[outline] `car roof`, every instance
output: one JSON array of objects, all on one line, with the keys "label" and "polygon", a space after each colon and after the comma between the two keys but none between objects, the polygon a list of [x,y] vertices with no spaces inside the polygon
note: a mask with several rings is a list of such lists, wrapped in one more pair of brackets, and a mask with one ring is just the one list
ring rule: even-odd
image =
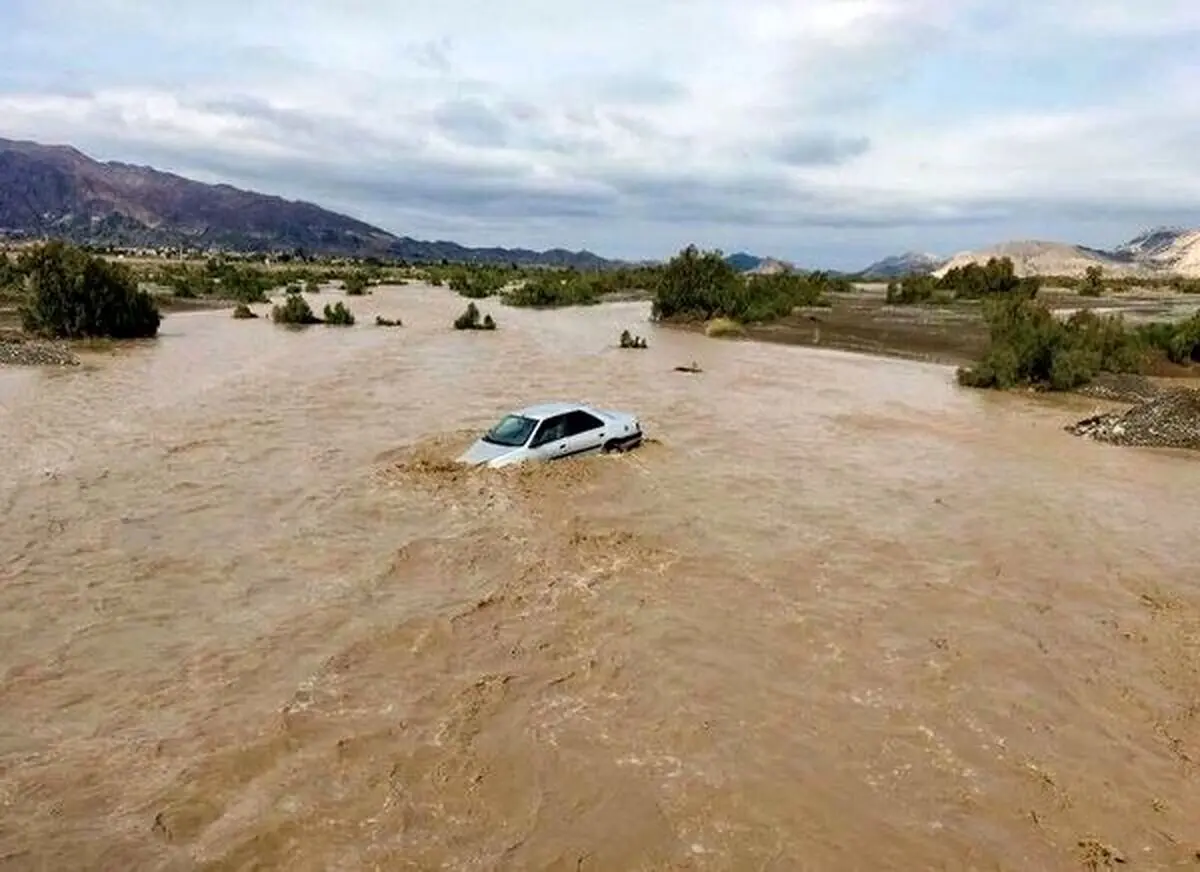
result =
[{"label": "car roof", "polygon": [[578,402],[557,401],[532,405],[516,411],[514,414],[533,419],[540,420],[553,416],[577,410],[593,411],[591,407],[586,404]]}]

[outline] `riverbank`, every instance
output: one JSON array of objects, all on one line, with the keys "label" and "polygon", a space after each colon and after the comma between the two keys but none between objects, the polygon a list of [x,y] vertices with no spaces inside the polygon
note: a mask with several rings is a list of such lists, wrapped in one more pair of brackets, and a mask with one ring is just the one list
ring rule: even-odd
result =
[{"label": "riverbank", "polygon": [[[746,325],[741,332],[741,338],[772,343],[818,347],[956,366],[972,364],[983,354],[988,334],[979,302],[956,302],[939,305],[888,305],[885,284],[858,285],[854,293],[830,295],[830,306],[800,308],[791,315],[768,324]],[[1082,308],[1104,314],[1121,314],[1131,323],[1184,318],[1200,309],[1200,300],[1194,296],[1156,292],[1143,292],[1088,299],[1068,290],[1050,288],[1038,296],[1063,318]],[[1162,362],[1156,363],[1149,375],[1163,377],[1191,377],[1195,369]],[[664,324],[672,329],[703,333],[705,325],[701,323]]]}]

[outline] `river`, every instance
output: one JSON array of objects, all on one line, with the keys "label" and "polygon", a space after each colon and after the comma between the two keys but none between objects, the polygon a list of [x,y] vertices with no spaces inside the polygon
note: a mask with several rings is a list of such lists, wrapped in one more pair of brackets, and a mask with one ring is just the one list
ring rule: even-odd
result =
[{"label": "river", "polygon": [[[217,311],[169,315],[157,341],[90,355],[78,369],[0,371],[0,869],[582,869],[1059,869],[1126,860],[1140,868],[1174,868],[1200,851],[1200,538],[1200,466],[1191,455],[1089,444],[1061,430],[1093,407],[1081,398],[1042,401],[957,388],[950,368],[807,348],[715,340],[649,325],[644,302],[538,313],[482,303],[501,325],[493,334],[450,330],[464,302],[447,291],[413,285],[349,299],[360,325],[295,331]],[[459,471],[445,461],[509,408],[558,397],[638,412],[652,441],[634,453],[507,471]],[[623,327],[648,337],[649,350],[616,349]],[[374,327],[375,313],[404,318],[400,329]],[[695,359],[702,374],[672,371]]]}]

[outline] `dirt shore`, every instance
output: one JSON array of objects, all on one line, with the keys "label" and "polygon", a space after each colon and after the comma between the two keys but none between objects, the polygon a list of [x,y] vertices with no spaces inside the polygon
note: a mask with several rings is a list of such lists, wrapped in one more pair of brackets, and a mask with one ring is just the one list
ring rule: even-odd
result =
[{"label": "dirt shore", "polygon": [[[961,302],[940,305],[896,306],[886,304],[886,285],[862,285],[853,293],[832,295],[831,306],[806,308],[774,323],[748,326],[743,335],[748,339],[792,345],[818,346],[890,357],[956,365],[968,364],[979,358],[986,344],[987,332],[979,303]],[[1064,315],[1079,309],[1124,315],[1131,323],[1185,317],[1200,308],[1200,298],[1151,292],[1088,299],[1068,290],[1051,288],[1039,295],[1052,309]],[[1164,364],[1156,367],[1152,375],[1170,377],[1194,375],[1191,369]],[[703,332],[702,325],[670,325],[683,330]]]}]

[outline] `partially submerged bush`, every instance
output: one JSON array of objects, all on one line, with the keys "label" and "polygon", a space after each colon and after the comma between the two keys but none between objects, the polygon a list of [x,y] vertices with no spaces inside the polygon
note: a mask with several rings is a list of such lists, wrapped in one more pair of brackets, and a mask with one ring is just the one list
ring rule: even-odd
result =
[{"label": "partially submerged bush", "polygon": [[462,314],[456,318],[453,325],[456,330],[496,330],[496,324],[490,314],[484,315],[481,320],[480,311],[474,302],[470,302]]},{"label": "partially submerged bush", "polygon": [[26,281],[27,299],[20,312],[23,327],[28,333],[51,338],[97,338],[130,339],[156,336],[161,322],[161,315],[154,299],[146,292],[139,289],[134,275],[127,267],[87,253],[58,240],[34,247],[21,257],[18,266]]},{"label": "partially submerged bush", "polygon": [[353,296],[360,296],[366,294],[369,283],[369,279],[366,273],[362,272],[354,272],[344,278],[343,283],[344,292],[348,295]]},{"label": "partially submerged bush", "polygon": [[462,296],[474,299],[480,299],[495,295],[505,286],[511,276],[499,267],[462,267],[455,270],[449,277],[449,287]]},{"label": "partially submerged bush", "polygon": [[648,347],[646,340],[642,337],[634,335],[627,329],[621,332],[619,343],[621,349],[644,349]]},{"label": "partially submerged bush", "polygon": [[308,303],[302,295],[288,295],[282,304],[274,306],[271,313],[271,318],[274,323],[290,325],[308,325],[320,323],[320,319],[316,317]]},{"label": "partially submerged bush", "polygon": [[235,319],[254,319],[259,317],[247,304],[238,302],[233,310],[232,317]]},{"label": "partially submerged bush", "polygon": [[324,308],[324,323],[331,326],[353,326],[355,323],[355,317],[342,301],[338,301],[333,304],[326,304]]},{"label": "partially submerged bush", "polygon": [[598,276],[571,271],[543,271],[504,296],[504,302],[514,306],[538,308],[584,305],[593,305],[600,302],[602,287]]}]

